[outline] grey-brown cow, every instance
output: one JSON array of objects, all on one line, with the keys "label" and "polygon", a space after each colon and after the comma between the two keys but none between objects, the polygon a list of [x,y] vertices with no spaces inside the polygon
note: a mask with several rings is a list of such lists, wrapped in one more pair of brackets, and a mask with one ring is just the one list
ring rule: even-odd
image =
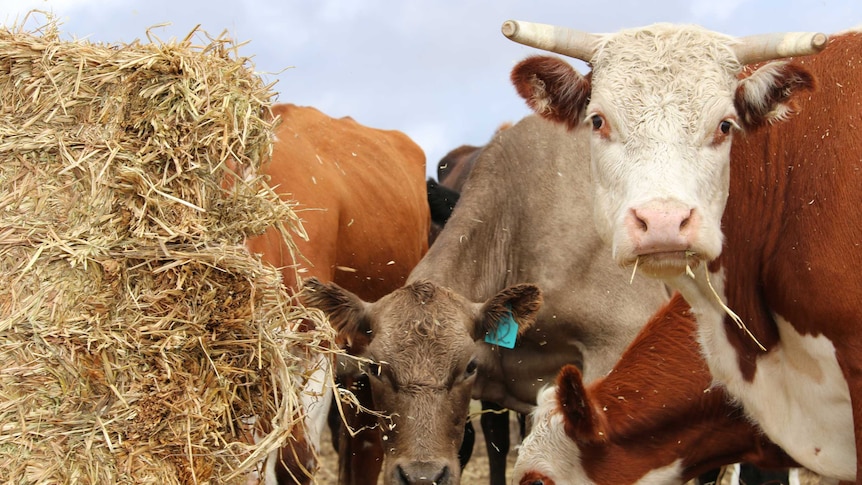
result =
[{"label": "grey-brown cow", "polygon": [[[376,406],[392,416],[385,424],[386,443],[385,484],[459,484],[460,474],[457,457],[470,397],[493,402],[525,414],[533,409],[538,389],[551,382],[564,363],[582,366],[589,380],[607,372],[643,324],[669,297],[662,283],[639,277],[630,284],[624,271],[611,261],[609,246],[603,243],[593,227],[588,174],[588,130],[575,131],[582,137],[537,117],[529,117],[497,135],[482,152],[463,190],[456,210],[433,246],[412,272],[405,286],[371,304],[336,285],[310,281],[306,283],[305,302],[326,312],[339,332],[346,337],[370,336],[366,355],[372,362],[368,367]],[[518,333],[514,349],[483,341],[495,329]],[[510,330],[509,306],[519,329]]]}]

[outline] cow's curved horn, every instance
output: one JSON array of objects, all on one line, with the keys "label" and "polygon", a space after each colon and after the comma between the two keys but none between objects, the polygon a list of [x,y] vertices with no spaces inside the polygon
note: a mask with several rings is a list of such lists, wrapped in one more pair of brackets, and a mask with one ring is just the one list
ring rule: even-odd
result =
[{"label": "cow's curved horn", "polygon": [[811,33],[793,32],[791,33],[780,33],[753,35],[740,38],[740,43],[734,46],[734,51],[740,64],[748,64],[781,58],[814,54],[820,51],[826,46],[828,39],[824,33]]},{"label": "cow's curved horn", "polygon": [[508,20],[502,24],[502,33],[508,38],[519,43],[540,49],[561,54],[588,62],[590,62],[596,49],[596,43],[599,39],[598,35],[557,26],[522,21]]}]

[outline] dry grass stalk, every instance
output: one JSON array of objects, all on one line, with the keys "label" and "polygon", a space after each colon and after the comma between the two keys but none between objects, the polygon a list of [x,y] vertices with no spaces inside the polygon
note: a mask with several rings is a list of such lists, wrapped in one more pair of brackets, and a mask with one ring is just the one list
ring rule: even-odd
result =
[{"label": "dry grass stalk", "polygon": [[[200,47],[190,40],[109,45],[61,40],[56,20],[48,16],[44,25],[30,32],[22,25],[0,29],[0,323],[0,483],[240,483],[255,460],[280,443],[298,422],[297,406],[307,364],[332,341],[332,331],[319,314],[291,304],[276,272],[245,251],[244,238],[277,224],[287,239],[303,231],[291,206],[280,201],[256,173],[269,154],[272,125],[267,115],[273,93],[250,68],[250,60],[238,56],[237,45],[223,35]],[[250,445],[248,423],[252,417],[273,419],[274,429],[261,445]],[[318,323],[318,330],[300,334],[292,329],[304,317]]]}]

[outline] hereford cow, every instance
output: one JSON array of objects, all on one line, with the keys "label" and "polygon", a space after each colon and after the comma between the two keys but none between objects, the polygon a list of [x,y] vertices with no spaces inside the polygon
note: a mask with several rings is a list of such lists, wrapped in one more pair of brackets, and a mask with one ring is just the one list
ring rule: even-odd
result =
[{"label": "hereford cow", "polygon": [[[251,251],[261,254],[263,261],[281,269],[285,285],[290,289],[297,289],[299,275],[335,282],[366,299],[375,300],[403,285],[410,271],[426,252],[430,219],[425,190],[425,156],[421,149],[403,133],[366,127],[349,118],[334,119],[313,108],[285,104],[272,107],[273,114],[282,118],[276,134],[271,161],[264,169],[276,191],[284,198],[298,202],[297,210],[308,238],[294,238],[299,254],[286,247],[280,234],[274,229],[246,242]],[[375,483],[380,468],[382,451],[379,430],[369,429],[355,441],[345,434],[339,445],[341,484]],[[322,386],[315,391],[322,402],[309,401],[306,405],[309,441],[318,450],[330,393]],[[311,456],[294,457],[291,450],[277,460],[270,460],[282,474],[276,483],[295,483],[278,463],[301,465],[313,471]],[[361,352],[364,341],[356,337],[352,351]],[[356,391],[364,402],[370,398],[360,386]],[[306,475],[294,465],[292,472],[297,477]],[[325,371],[328,367],[323,360],[318,370]],[[364,424],[353,422],[357,430]],[[326,380],[317,379],[318,386]]]},{"label": "hereford cow", "polygon": [[792,460],[762,435],[737,406],[733,405],[721,387],[713,387],[712,378],[698,348],[695,322],[684,299],[678,294],[654,316],[628,348],[609,375],[584,388],[578,368],[567,365],[559,375],[555,386],[540,392],[538,409],[533,414],[533,429],[522,444],[514,470],[515,482],[520,485],[576,485],[681,484],[712,468],[742,460],[773,467],[793,466]]},{"label": "hereford cow", "polygon": [[[764,42],[741,41],[693,27],[660,25],[599,37],[550,28],[551,35],[538,36],[540,46],[550,48],[554,32],[580,44],[556,50],[589,60],[594,70],[587,79],[560,60],[546,57],[528,59],[514,69],[513,79],[522,95],[544,116],[570,126],[580,126],[585,119],[592,130],[592,165],[597,228],[612,246],[616,263],[658,277],[679,290],[692,306],[698,325],[698,339],[711,373],[743,407],[748,417],[800,464],[823,475],[862,484],[862,334],[855,328],[862,320],[862,223],[857,205],[862,198],[862,68],[862,34],[854,31],[835,36],[821,54],[745,68],[748,63],[785,55],[809,53],[825,44],[822,34],[781,37]],[[504,29],[515,38],[538,29],[533,25],[520,30],[515,22]]]},{"label": "hereford cow", "polygon": [[[608,258],[609,246],[601,242],[591,223],[591,206],[587,176],[589,130],[580,130],[581,136],[569,137],[565,129],[536,117],[529,117],[499,134],[483,149],[462,192],[457,208],[430,250],[411,273],[405,286],[372,304],[335,285],[309,281],[306,302],[327,312],[333,325],[346,337],[371,339],[365,355],[372,361],[367,367],[377,406],[393,417],[385,425],[387,453],[384,475],[385,484],[458,484],[460,473],[456,456],[471,396],[523,413],[532,411],[537,393],[566,364],[582,365],[589,379],[605,374],[650,315],[669,297],[661,282],[640,278],[630,285],[623,270]],[[570,153],[581,153],[582,166],[571,167]],[[542,288],[544,303],[540,306],[536,285]]]}]

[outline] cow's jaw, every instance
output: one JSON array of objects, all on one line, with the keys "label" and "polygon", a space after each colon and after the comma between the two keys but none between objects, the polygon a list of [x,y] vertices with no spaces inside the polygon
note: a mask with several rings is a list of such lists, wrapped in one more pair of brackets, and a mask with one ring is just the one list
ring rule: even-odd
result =
[{"label": "cow's jaw", "polygon": [[706,283],[704,271],[698,271],[695,279],[683,277],[675,281],[677,287],[690,304],[698,322],[698,338],[710,371],[717,382],[725,387],[730,395],[740,403],[749,417],[762,428],[766,435],[803,466],[822,475],[850,481],[855,480],[856,462],[852,412],[848,387],[837,360],[833,343],[824,336],[801,335],[788,321],[774,314],[780,341],[758,360],[753,380],[746,380],[740,368],[736,350],[728,339],[725,311],[718,303],[719,298],[724,299],[724,271],[710,274],[710,283]]}]

